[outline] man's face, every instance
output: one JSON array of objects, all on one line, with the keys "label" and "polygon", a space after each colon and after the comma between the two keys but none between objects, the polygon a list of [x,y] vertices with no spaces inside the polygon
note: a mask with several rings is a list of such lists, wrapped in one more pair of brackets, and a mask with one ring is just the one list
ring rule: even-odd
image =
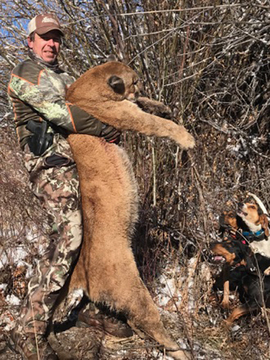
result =
[{"label": "man's face", "polygon": [[44,60],[45,62],[52,63],[55,61],[60,50],[61,39],[61,35],[59,31],[55,30],[52,30],[42,35],[38,35],[37,33],[34,34],[34,38],[32,41],[29,36],[28,39],[28,44],[29,48],[31,48],[35,54]]}]

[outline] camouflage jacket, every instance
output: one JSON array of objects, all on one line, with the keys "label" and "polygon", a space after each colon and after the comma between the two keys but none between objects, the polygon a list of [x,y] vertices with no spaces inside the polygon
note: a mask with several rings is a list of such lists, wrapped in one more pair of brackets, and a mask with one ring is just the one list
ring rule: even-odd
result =
[{"label": "camouflage jacket", "polygon": [[48,131],[68,134],[71,133],[81,133],[99,136],[102,128],[102,123],[94,118],[83,110],[65,100],[66,89],[75,80],[66,73],[58,69],[55,71],[29,58],[16,66],[12,72],[8,88],[8,93],[13,109],[16,131],[22,149],[27,142],[27,137],[32,134],[26,128],[27,122],[31,119],[35,121],[47,121],[51,126]]}]

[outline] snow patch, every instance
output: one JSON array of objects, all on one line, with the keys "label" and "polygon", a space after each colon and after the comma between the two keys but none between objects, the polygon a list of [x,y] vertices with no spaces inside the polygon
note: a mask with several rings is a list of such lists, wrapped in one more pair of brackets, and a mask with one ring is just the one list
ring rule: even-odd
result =
[{"label": "snow patch", "polygon": [[12,294],[11,295],[7,295],[5,301],[6,299],[6,302],[10,305],[16,306],[20,305],[21,301],[18,297]]},{"label": "snow patch", "polygon": [[16,264],[16,265],[20,262],[25,259],[28,254],[28,253],[23,246],[18,246],[14,248],[12,248],[6,249],[6,250],[2,252],[0,259],[0,269],[7,265]]}]

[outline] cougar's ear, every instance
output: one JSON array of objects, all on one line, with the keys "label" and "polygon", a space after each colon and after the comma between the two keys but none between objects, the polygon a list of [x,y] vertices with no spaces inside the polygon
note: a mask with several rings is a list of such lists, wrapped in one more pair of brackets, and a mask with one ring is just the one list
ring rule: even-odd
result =
[{"label": "cougar's ear", "polygon": [[124,94],[125,90],[125,87],[123,79],[115,75],[114,75],[110,77],[107,82],[110,87],[117,93],[120,94]]}]

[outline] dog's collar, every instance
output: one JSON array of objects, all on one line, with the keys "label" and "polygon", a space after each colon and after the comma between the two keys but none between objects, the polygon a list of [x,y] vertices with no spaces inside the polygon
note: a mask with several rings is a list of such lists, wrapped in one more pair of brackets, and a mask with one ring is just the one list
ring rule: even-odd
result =
[{"label": "dog's collar", "polygon": [[[242,234],[244,236],[248,239],[251,238],[256,237],[257,241],[259,237],[260,238],[261,238],[260,240],[264,239],[264,230],[262,229],[256,232],[243,231]],[[262,234],[263,236],[263,237],[261,236]]]}]

